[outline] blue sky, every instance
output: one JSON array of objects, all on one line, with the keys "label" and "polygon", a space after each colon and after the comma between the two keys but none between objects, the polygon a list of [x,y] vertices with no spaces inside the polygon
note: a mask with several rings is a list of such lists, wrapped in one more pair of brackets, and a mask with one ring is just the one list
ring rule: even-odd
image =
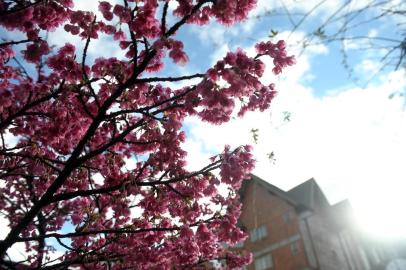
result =
[{"label": "blue sky", "polygon": [[[308,46],[304,51],[301,46],[307,33],[314,32],[340,5],[342,1],[326,1],[316,10],[291,34],[292,25],[286,16],[262,16],[268,8],[273,8],[271,1],[259,1],[259,6],[251,19],[230,29],[226,29],[214,23],[204,27],[181,31],[180,36],[186,40],[186,49],[190,54],[192,64],[181,70],[196,71],[198,63],[202,69],[213,63],[228,51],[240,47],[251,52],[256,40],[266,39],[272,29],[279,32],[275,39],[281,38],[286,39],[292,53],[297,55],[297,65],[286,70],[281,78],[275,79],[269,69],[264,81],[276,82],[279,93],[271,109],[263,113],[249,113],[245,119],[238,119],[221,127],[202,124],[197,119],[189,119],[185,128],[190,136],[185,146],[190,152],[190,167],[197,169],[211,153],[221,150],[226,143],[236,146],[245,143],[253,143],[251,128],[259,128],[259,141],[254,145],[257,167],[254,172],[271,183],[287,190],[314,176],[332,203],[349,198],[359,218],[359,222],[368,232],[381,237],[406,237],[406,218],[398,215],[406,201],[403,195],[406,187],[404,165],[406,144],[403,139],[406,134],[404,98],[399,95],[389,98],[394,93],[404,93],[406,84],[404,69],[395,71],[391,66],[380,71],[381,59],[387,52],[386,48],[373,49],[393,44],[373,41],[372,49],[368,39],[351,40],[345,43],[337,42],[324,45],[313,39],[314,46]],[[379,20],[353,28],[348,32],[348,36],[401,38],[397,26],[398,18],[387,16]],[[306,13],[319,1],[285,1],[287,8],[301,14]],[[379,14],[379,10],[372,9],[361,14],[353,25]],[[338,22],[329,24],[325,31],[330,35],[341,26]],[[349,8],[355,10],[370,1],[353,1]],[[344,68],[342,49],[345,45],[349,68]],[[266,158],[269,152],[275,152],[275,162],[271,162]],[[291,114],[291,122],[283,121],[285,111]],[[399,1],[391,1],[393,5],[403,4]],[[298,23],[300,16],[292,18]],[[256,19],[256,14],[262,18]]]},{"label": "blue sky", "polygon": [[[251,14],[250,19],[231,28],[226,28],[215,23],[202,27],[195,26],[184,28],[178,33],[177,38],[183,40],[190,59],[190,63],[182,67],[171,65],[162,73],[173,76],[203,72],[230,50],[241,48],[254,54],[253,46],[259,40],[266,40],[272,29],[280,32],[274,39],[286,39],[290,53],[297,55],[297,65],[287,68],[278,79],[271,72],[272,64],[268,61],[269,66],[264,77],[265,83],[276,82],[279,92],[270,109],[262,113],[248,113],[244,119],[236,119],[222,126],[213,126],[205,124],[194,118],[187,119],[184,127],[189,137],[183,147],[189,152],[188,160],[190,169],[197,169],[209,162],[208,157],[221,151],[226,143],[235,146],[253,143],[257,166],[254,173],[278,187],[287,190],[314,176],[332,204],[348,197],[358,215],[360,224],[377,236],[406,237],[406,217],[400,215],[406,202],[406,175],[404,164],[406,157],[406,117],[404,97],[397,95],[389,99],[392,93],[404,93],[406,86],[406,78],[404,70],[383,69],[379,74],[374,74],[380,67],[380,58],[386,53],[386,49],[367,50],[370,44],[363,39],[344,43],[347,49],[349,66],[353,69],[351,77],[342,64],[342,43],[323,44],[314,39],[312,45],[303,50],[302,45],[307,33],[315,31],[344,1],[325,1],[292,33],[293,26],[286,15],[280,16],[266,14],[272,9],[285,13],[281,0],[258,0],[258,8]],[[361,36],[399,38],[397,23],[403,23],[393,16],[388,16],[355,29],[351,34]],[[315,0],[285,0],[284,4],[292,14],[292,20],[297,24],[302,16],[320,2]],[[90,44],[89,51],[90,57],[97,57],[99,53],[108,51],[118,57],[122,56],[119,48],[105,38]],[[50,42],[59,45],[69,42],[76,44],[80,47],[83,43],[80,39],[69,37],[63,30],[59,29],[50,35]],[[76,1],[77,7],[97,11],[97,1]],[[340,22],[328,23],[327,33],[334,33],[340,26]],[[346,8],[355,9],[371,1],[354,1]],[[258,129],[258,143],[254,143],[250,129]],[[376,9],[361,15],[360,20],[376,15]],[[273,151],[276,160],[272,163],[267,157]],[[406,5],[402,1],[392,0],[392,5]],[[291,113],[290,121],[284,121],[285,112]]]}]

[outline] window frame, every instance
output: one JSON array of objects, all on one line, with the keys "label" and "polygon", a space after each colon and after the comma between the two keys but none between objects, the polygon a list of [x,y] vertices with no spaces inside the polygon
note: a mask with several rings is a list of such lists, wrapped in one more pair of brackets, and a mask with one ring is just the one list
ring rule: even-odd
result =
[{"label": "window frame", "polygon": [[297,256],[300,252],[300,250],[299,241],[294,241],[294,242],[290,244],[290,247],[291,253],[293,256]]},{"label": "window frame", "polygon": [[259,257],[254,260],[254,266],[255,270],[261,270],[272,269],[273,267],[273,258],[271,253],[269,253]]},{"label": "window frame", "polygon": [[268,234],[268,230],[266,225],[265,224],[255,228],[250,232],[250,238],[251,242],[255,242],[260,240],[266,238]]}]

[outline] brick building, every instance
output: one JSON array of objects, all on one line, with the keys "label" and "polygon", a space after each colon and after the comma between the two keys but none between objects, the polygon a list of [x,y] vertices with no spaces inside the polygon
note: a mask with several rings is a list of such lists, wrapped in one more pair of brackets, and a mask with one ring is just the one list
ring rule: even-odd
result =
[{"label": "brick building", "polygon": [[311,179],[296,187],[286,192],[253,175],[251,181],[245,181],[240,191],[241,199],[243,206],[239,222],[241,227],[249,233],[249,238],[244,243],[240,243],[237,248],[251,251],[254,256],[254,262],[246,269],[253,270],[312,270],[367,270],[384,269],[382,265],[394,254],[389,254],[387,250],[378,245],[365,245],[365,241],[356,230],[352,223],[353,217],[348,201],[343,201],[331,206],[315,180]]}]

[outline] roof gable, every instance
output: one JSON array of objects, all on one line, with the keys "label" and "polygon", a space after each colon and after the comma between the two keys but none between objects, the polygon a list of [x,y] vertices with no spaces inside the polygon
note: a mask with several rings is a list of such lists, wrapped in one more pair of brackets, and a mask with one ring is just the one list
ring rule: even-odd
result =
[{"label": "roof gable", "polygon": [[255,175],[251,174],[251,179],[249,180],[244,181],[242,186],[240,190],[240,196],[242,200],[244,198],[248,188],[248,185],[250,184],[250,180],[256,183],[262,187],[270,193],[280,198],[295,207],[297,206],[297,203],[288,196],[286,192],[271,184],[262,179]]},{"label": "roof gable", "polygon": [[286,193],[291,199],[304,206],[310,209],[322,208],[329,207],[330,205],[326,197],[319,186],[313,178],[311,178],[305,182],[293,188]]},{"label": "roof gable", "polygon": [[259,185],[266,190],[271,194],[276,196],[281,199],[293,206],[300,211],[304,210],[308,210],[323,209],[330,207],[330,205],[326,197],[316,181],[312,178],[295,187],[288,191],[284,191],[255,175],[251,174],[251,179],[249,180],[243,181],[243,183],[239,193],[242,201],[246,194],[249,185],[253,182]]}]

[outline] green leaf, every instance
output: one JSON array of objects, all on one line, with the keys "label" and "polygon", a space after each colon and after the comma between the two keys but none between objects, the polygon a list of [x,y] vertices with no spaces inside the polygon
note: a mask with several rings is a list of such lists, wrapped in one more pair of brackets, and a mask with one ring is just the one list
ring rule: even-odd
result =
[{"label": "green leaf", "polygon": [[251,130],[252,136],[253,139],[255,144],[257,144],[258,140],[258,135],[259,137],[258,132],[260,130],[252,128]]},{"label": "green leaf", "polygon": [[285,111],[281,114],[283,114],[283,121],[286,122],[290,122],[291,120],[291,113],[287,111]]},{"label": "green leaf", "polygon": [[275,154],[273,151],[269,153],[268,152],[267,156],[270,162],[274,164],[275,164],[276,161]]},{"label": "green leaf", "polygon": [[276,30],[271,29],[271,32],[269,36],[271,38],[273,38],[277,36],[279,32]]},{"label": "green leaf", "polygon": [[328,37],[327,36],[324,30],[320,27],[314,32],[314,35],[320,38],[320,39],[324,39]]}]

